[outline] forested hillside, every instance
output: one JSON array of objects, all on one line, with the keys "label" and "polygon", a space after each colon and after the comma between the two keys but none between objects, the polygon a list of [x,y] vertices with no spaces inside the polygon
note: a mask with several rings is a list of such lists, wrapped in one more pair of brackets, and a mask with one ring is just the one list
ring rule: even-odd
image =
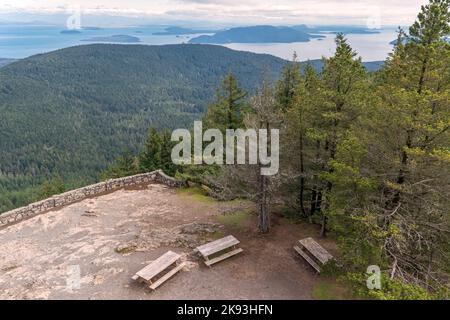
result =
[{"label": "forested hillside", "polygon": [[[272,176],[261,175],[261,169],[270,167],[271,163],[262,160],[244,164],[224,164],[223,150],[229,145],[220,140],[205,145],[203,157],[217,159],[214,165],[174,165],[170,157],[170,135],[152,130],[138,157],[123,156],[104,173],[107,178],[159,168],[175,174],[180,179],[200,184],[205,192],[221,200],[248,199],[255,203],[260,233],[268,233],[274,225],[271,218],[276,212],[295,221],[320,225],[320,237],[334,237],[339,249],[338,263],[327,263],[325,273],[337,276],[359,297],[380,299],[449,299],[450,248],[450,45],[446,40],[450,33],[450,0],[430,0],[429,4],[422,7],[415,23],[406,31],[400,29],[395,47],[381,70],[374,74],[369,74],[343,34],[336,35],[336,53],[326,60],[321,74],[308,64],[302,74],[299,63],[293,62],[285,67],[276,86],[265,81],[256,95],[247,95],[232,74],[224,79],[216,100],[209,108],[203,120],[204,128],[217,128],[219,139],[230,129],[242,128],[264,130],[280,128],[280,147],[257,144],[260,150],[280,155],[280,170]],[[371,270],[379,270],[379,285],[371,286],[367,280]]]},{"label": "forested hillside", "polygon": [[203,114],[208,103],[214,98],[216,89],[224,75],[231,71],[239,78],[247,90],[254,91],[264,74],[270,78],[276,78],[285,64],[284,60],[271,56],[240,52],[217,46],[191,45],[146,46],[132,45],[109,45],[104,44],[74,47],[31,57],[3,67],[0,71],[0,177],[0,212],[22,205],[39,197],[38,188],[45,180],[58,174],[64,178],[67,187],[74,187],[95,181],[103,169],[119,154],[125,150],[135,151],[143,142],[149,127],[163,128],[188,127]]},{"label": "forested hillside", "polygon": [[[100,44],[74,47],[31,57],[3,67],[0,71],[0,199],[0,213],[52,193],[49,189],[42,194],[41,185],[46,180],[55,179],[58,190],[80,186],[96,181],[109,163],[125,150],[135,153],[146,137],[148,128],[167,129],[192,126],[192,120],[201,118],[208,104],[214,99],[216,90],[222,78],[229,72],[234,73],[244,89],[253,93],[264,77],[275,81],[286,62],[273,56],[234,51],[220,46],[200,45],[177,45],[153,46]],[[369,71],[379,69],[381,62],[364,64]],[[318,71],[323,68],[323,60],[316,60],[311,62]]]}]

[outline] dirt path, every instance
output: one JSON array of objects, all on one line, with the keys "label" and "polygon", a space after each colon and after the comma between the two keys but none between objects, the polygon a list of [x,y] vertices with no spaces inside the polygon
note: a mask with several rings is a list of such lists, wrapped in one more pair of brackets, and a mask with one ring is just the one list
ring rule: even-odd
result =
[{"label": "dirt path", "polygon": [[[204,197],[173,189],[157,184],[153,184],[139,190],[122,190],[96,198],[86,200],[30,219],[0,231],[0,299],[311,299],[314,285],[318,279],[309,266],[294,254],[291,246],[300,238],[317,235],[317,230],[310,226],[292,224],[284,218],[274,217],[271,233],[265,237],[256,233],[256,217],[245,212],[225,216],[221,214],[226,204],[219,204]],[[185,269],[154,292],[130,279],[133,274],[167,250],[179,252],[188,263]],[[240,240],[244,253],[207,269],[192,252],[192,248],[226,234],[232,234]],[[320,242],[333,252],[334,248],[331,241]],[[80,284],[78,289],[76,282],[78,270],[80,275]]]}]

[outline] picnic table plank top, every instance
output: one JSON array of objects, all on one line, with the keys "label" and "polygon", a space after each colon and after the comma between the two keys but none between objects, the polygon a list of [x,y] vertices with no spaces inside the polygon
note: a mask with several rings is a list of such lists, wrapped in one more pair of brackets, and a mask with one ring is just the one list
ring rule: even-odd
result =
[{"label": "picnic table plank top", "polygon": [[154,277],[174,263],[182,257],[180,255],[172,251],[168,251],[168,252],[158,258],[141,270],[136,273],[136,275],[142,278],[147,281],[151,280]]},{"label": "picnic table plank top", "polygon": [[225,237],[198,247],[197,248],[198,251],[205,257],[209,256],[210,255],[221,251],[236,245],[240,243],[240,241],[235,238],[235,237],[231,235],[226,237]]},{"label": "picnic table plank top", "polygon": [[299,240],[300,244],[313,255],[323,264],[324,264],[330,260],[334,257],[319,244],[313,239],[309,237],[305,239]]}]

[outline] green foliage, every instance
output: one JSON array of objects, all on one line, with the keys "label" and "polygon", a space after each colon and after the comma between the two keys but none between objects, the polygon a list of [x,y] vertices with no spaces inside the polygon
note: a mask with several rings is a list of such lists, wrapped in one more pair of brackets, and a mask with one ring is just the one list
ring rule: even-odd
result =
[{"label": "green foliage", "polygon": [[204,184],[210,186],[212,185],[212,180],[220,173],[221,167],[217,165],[183,165],[180,170],[176,173],[175,178],[181,181],[186,182],[191,182],[199,184]]},{"label": "green foliage", "polygon": [[432,0],[423,9],[407,35],[401,31],[395,48],[381,71],[374,75],[367,75],[360,60],[342,35],[336,35],[336,54],[326,60],[322,75],[307,66],[299,81],[294,100],[285,117],[286,129],[283,139],[282,159],[284,175],[293,177],[281,189],[286,203],[313,222],[321,220],[322,232],[331,231],[336,236],[340,250],[340,262],[346,271],[357,274],[371,265],[377,265],[394,277],[385,281],[385,291],[376,295],[373,291],[370,297],[386,299],[435,297],[432,293],[438,292],[448,284],[449,242],[450,217],[449,213],[450,151],[450,46],[445,39],[450,33],[449,0]]},{"label": "green foliage", "polygon": [[103,172],[101,176],[103,180],[112,179],[128,176],[132,175],[137,174],[138,170],[137,169],[136,160],[132,153],[129,151],[123,154],[116,159],[115,163],[111,165]]},{"label": "green foliage", "polygon": [[409,30],[410,37],[416,44],[427,45],[440,41],[450,33],[450,27],[449,23],[450,19],[450,14],[449,10],[450,2],[449,0],[430,0],[429,5],[422,6],[421,11],[418,15],[417,19]]},{"label": "green foliage", "polygon": [[245,98],[247,94],[244,90],[239,87],[236,77],[231,72],[223,79],[221,87],[217,92],[216,101],[208,107],[208,110],[204,120],[206,128],[218,129],[225,134],[225,129],[238,129],[243,127],[243,115],[248,107]]},{"label": "green foliage", "polygon": [[313,291],[312,296],[313,294],[314,299],[321,300],[344,300],[352,298],[348,292],[347,288],[343,284],[338,281],[330,279],[325,280],[321,279],[319,282],[314,285]]},{"label": "green foliage", "polygon": [[40,198],[45,199],[57,194],[61,194],[67,190],[64,180],[61,175],[57,174],[50,180],[45,181],[41,187],[41,189]]},{"label": "green foliage", "polygon": [[140,172],[149,172],[161,169],[167,174],[174,177],[176,173],[179,168],[180,167],[172,163],[171,156],[171,152],[175,142],[171,142],[171,134],[167,129],[161,133],[158,133],[155,128],[151,128],[149,134],[148,138],[145,144],[144,149],[140,154],[138,158]]},{"label": "green foliage", "polygon": [[322,275],[326,277],[331,277],[335,278],[344,274],[346,272],[345,271],[342,266],[338,264],[338,263],[335,259],[331,259],[333,260],[330,260],[325,264],[321,267],[321,275]]},{"label": "green foliage", "polygon": [[187,188],[184,188],[179,190],[178,192],[181,196],[196,200],[197,201],[205,203],[209,203],[211,204],[216,202],[216,200],[209,196],[205,191],[205,190],[200,187],[191,187]]},{"label": "green foliage", "polygon": [[[110,178],[159,169],[182,180],[209,187],[180,190],[180,195],[214,204],[211,193],[230,199],[244,197],[257,203],[261,232],[268,232],[271,205],[275,199],[293,221],[320,222],[324,237],[329,230],[336,237],[340,252],[338,263],[329,263],[324,268],[324,275],[341,276],[359,297],[374,299],[428,299],[447,298],[450,258],[450,188],[450,44],[444,39],[450,35],[450,0],[430,0],[406,34],[401,30],[395,47],[382,70],[368,75],[361,60],[342,34],[336,35],[336,55],[323,60],[323,70],[319,74],[312,65],[300,66],[295,60],[284,68],[275,88],[265,80],[259,93],[248,102],[246,92],[254,92],[261,68],[269,64],[271,70],[281,71],[283,65],[278,59],[232,52],[226,49],[206,46],[125,47],[109,46],[91,46],[69,49],[33,58],[4,67],[0,72],[0,129],[5,138],[0,141],[0,150],[8,150],[0,155],[0,210],[5,210],[30,200],[59,193],[76,184],[92,180],[121,150],[130,149],[103,173],[103,178]],[[227,72],[205,117],[206,128],[233,129],[246,127],[256,129],[281,128],[281,173],[274,177],[260,176],[262,164],[243,166],[174,165],[170,158],[172,144],[169,132],[160,129],[185,125],[202,116],[213,88]],[[382,270],[382,290],[368,290],[366,284],[367,274],[363,273],[369,265],[378,265]],[[249,212],[239,212],[233,215],[219,216],[219,221],[234,228],[246,228],[250,216]],[[344,296],[332,285],[325,283],[314,289],[317,298],[332,299]],[[39,185],[51,172],[65,172],[66,184],[59,175],[44,183],[39,193]],[[144,132],[150,126],[148,137],[140,151]],[[245,79],[245,88],[239,87],[237,79]]]},{"label": "green foliage", "polygon": [[230,227],[236,229],[243,231],[247,229],[249,225],[249,221],[251,217],[251,211],[247,210],[243,210],[241,211],[235,212],[231,214],[220,215],[218,217],[217,215],[217,219],[220,223]]},{"label": "green foliage", "polygon": [[98,181],[101,173],[127,149],[137,155],[151,126],[158,130],[191,127],[194,120],[200,119],[213,99],[214,93],[222,78],[232,71],[237,79],[246,80],[243,84],[245,90],[251,92],[256,90],[264,70],[268,70],[270,79],[275,79],[285,64],[284,60],[274,57],[234,51],[223,47],[204,45],[179,45],[153,46],[96,44],[73,47],[27,58],[8,65],[0,69],[0,204],[0,212],[24,205],[39,198],[41,184],[55,172],[63,172],[68,188],[75,188]]},{"label": "green foliage", "polygon": [[282,110],[285,111],[291,107],[294,102],[297,90],[301,80],[301,72],[300,65],[297,60],[297,56],[298,55],[294,54],[293,60],[289,65],[285,66],[282,72],[281,77],[277,84],[276,89],[276,96]]},{"label": "green foliage", "polygon": [[133,175],[138,173],[153,172],[151,171],[161,170],[165,173],[171,176],[175,176],[180,171],[182,171],[182,167],[174,164],[171,159],[171,152],[175,143],[171,141],[171,136],[170,132],[166,130],[159,134],[155,128],[151,128],[149,131],[148,137],[143,149],[137,157],[136,157],[129,151],[118,157],[115,162],[102,173],[102,179],[111,179]]},{"label": "green foliage", "polygon": [[447,295],[445,292],[440,292],[435,294],[431,293],[422,287],[414,284],[409,284],[399,280],[389,278],[389,277],[382,273],[381,282],[381,289],[368,289],[366,284],[367,274],[361,273],[349,273],[344,277],[342,278],[351,288],[354,294],[360,297],[371,299],[388,300],[424,300],[445,299]]}]

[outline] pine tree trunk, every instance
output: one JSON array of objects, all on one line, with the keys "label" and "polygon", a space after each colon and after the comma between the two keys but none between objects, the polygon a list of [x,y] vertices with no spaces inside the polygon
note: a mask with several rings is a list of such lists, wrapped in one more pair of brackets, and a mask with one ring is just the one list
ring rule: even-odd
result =
[{"label": "pine tree trunk", "polygon": [[[406,150],[402,150],[401,159],[401,165],[397,179],[397,184],[401,185],[405,183],[405,179],[406,179],[405,175],[407,170],[409,158]],[[398,205],[400,201],[401,197],[401,195],[400,191],[396,190],[392,201],[392,207],[394,207]],[[411,137],[411,133],[409,130],[407,133],[407,139],[405,147],[409,148],[412,146]]]},{"label": "pine tree trunk", "polygon": [[327,224],[327,220],[328,220],[325,214],[323,214],[322,217],[321,229],[320,236],[322,237],[326,237],[327,229],[326,231]]},{"label": "pine tree trunk", "polygon": [[305,209],[304,200],[305,180],[304,174],[305,172],[304,164],[303,145],[303,135],[301,132],[300,137],[300,171],[301,175],[300,182],[300,187],[299,198],[301,213],[303,217],[307,217],[308,216]]},{"label": "pine tree trunk", "polygon": [[[312,222],[312,217],[316,212],[316,211],[320,210],[321,192],[321,191],[318,185],[316,184],[317,185],[313,187],[311,197],[311,202],[309,218],[310,216],[310,222]],[[317,163],[320,158],[320,141],[316,141],[316,161]],[[315,180],[317,177],[312,178]]]},{"label": "pine tree trunk", "polygon": [[[268,177],[264,175],[261,175],[261,170],[259,170],[257,174],[259,174],[259,211],[260,223],[259,228],[261,233],[268,233],[270,224],[269,217],[269,210],[268,191],[269,193],[268,186]],[[267,132],[270,132],[270,125],[266,121],[265,125]],[[268,140],[268,145],[271,146],[270,134]],[[259,162],[259,168],[261,169],[261,165]]]},{"label": "pine tree trunk", "polygon": [[315,213],[316,209],[317,193],[317,189],[315,187],[312,189],[311,196],[310,214],[311,217],[314,213]]},{"label": "pine tree trunk", "polygon": [[260,217],[260,224],[259,228],[261,233],[268,233],[269,231],[269,218],[268,209],[267,188],[267,177],[265,176],[260,176],[260,201],[259,205]]},{"label": "pine tree trunk", "polygon": [[[326,206],[325,211],[324,209],[322,213],[321,232],[321,237],[326,237],[327,229],[327,223],[328,219],[326,215],[327,210],[329,207],[329,205],[326,201],[325,206]],[[330,181],[329,183],[328,181],[326,190],[329,195],[332,191],[333,185]],[[333,172],[332,170],[329,171]]]}]

